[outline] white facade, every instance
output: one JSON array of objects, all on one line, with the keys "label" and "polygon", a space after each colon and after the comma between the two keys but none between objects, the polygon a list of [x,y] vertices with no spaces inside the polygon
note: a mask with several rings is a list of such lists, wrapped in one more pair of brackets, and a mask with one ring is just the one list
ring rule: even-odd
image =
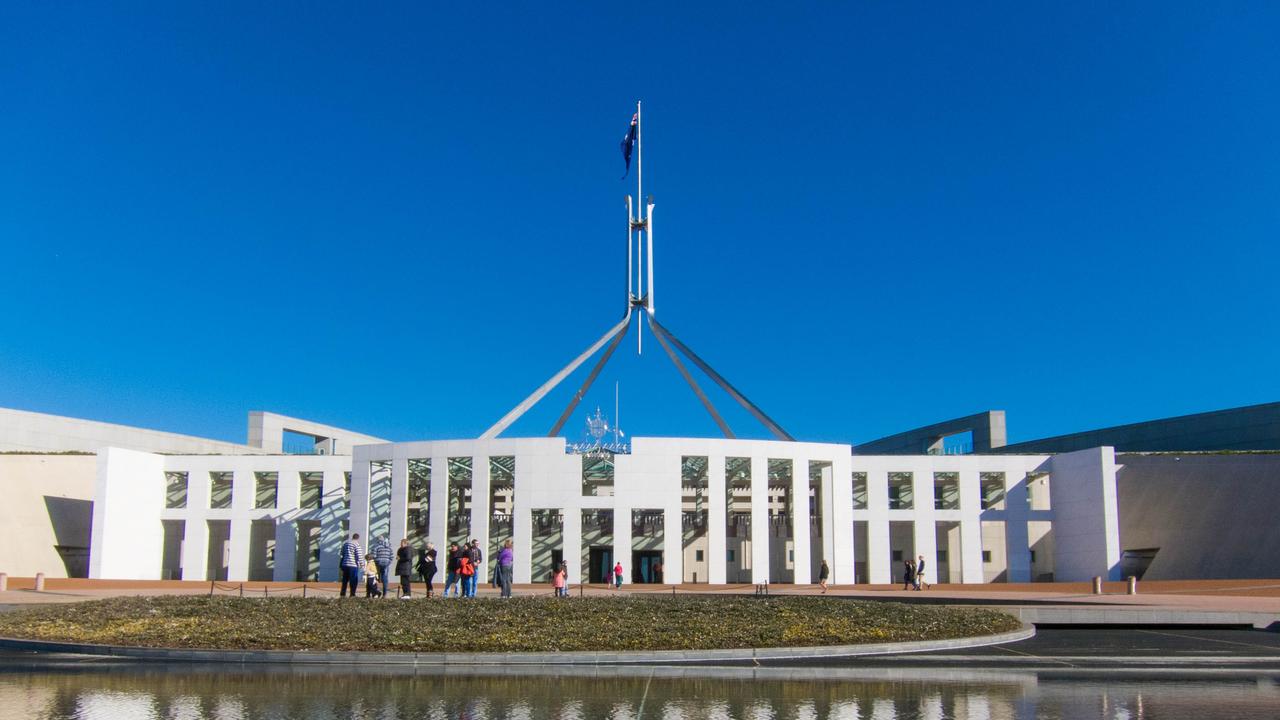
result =
[{"label": "white facade", "polygon": [[1119,577],[1114,455],[1108,447],[1057,456],[857,456],[848,445],[773,441],[636,437],[627,453],[572,453],[561,437],[362,444],[352,456],[226,455],[170,456],[115,449],[100,452],[90,565],[92,577],[207,580],[335,580],[339,544],[354,531],[366,546],[370,537],[408,538],[416,547],[430,541],[445,554],[450,540],[479,539],[486,553],[486,573],[503,540],[514,541],[516,582],[542,582],[553,562],[566,562],[571,582],[600,581],[605,570],[619,560],[629,581],[720,583],[815,583],[821,561],[829,563],[832,583],[888,583],[900,580],[902,559],[925,556],[927,582],[970,582]]}]

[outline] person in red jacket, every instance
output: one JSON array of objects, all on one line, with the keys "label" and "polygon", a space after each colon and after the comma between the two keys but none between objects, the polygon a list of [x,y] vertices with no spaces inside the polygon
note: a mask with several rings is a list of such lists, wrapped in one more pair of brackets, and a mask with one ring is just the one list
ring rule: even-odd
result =
[{"label": "person in red jacket", "polygon": [[623,568],[619,560],[613,569],[614,579],[614,589],[620,589],[623,581]]}]

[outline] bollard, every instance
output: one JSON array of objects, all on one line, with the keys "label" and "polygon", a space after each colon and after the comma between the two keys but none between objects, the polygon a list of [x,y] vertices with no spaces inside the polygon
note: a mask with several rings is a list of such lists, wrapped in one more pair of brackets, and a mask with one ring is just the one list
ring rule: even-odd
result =
[{"label": "bollard", "polygon": [[307,597],[306,592],[307,594],[307,585],[304,583],[302,587],[302,597],[305,598]]},{"label": "bollard", "polygon": [[1137,595],[1137,578],[1134,576],[1129,576],[1127,579],[1128,582],[1127,587],[1127,595]]},{"label": "bollard", "polygon": [[7,586],[8,578],[7,573],[0,573],[0,591],[7,591]]},{"label": "bollard", "polygon": [[35,577],[35,592],[43,592],[45,589],[45,577],[44,573],[37,573]]},{"label": "bollard", "polygon": [[242,597],[244,596],[244,586],[242,582],[239,586],[239,596]]},{"label": "bollard", "polygon": [[1099,576],[1095,576],[1093,579],[1092,594],[1098,595],[1102,595],[1102,578]]}]

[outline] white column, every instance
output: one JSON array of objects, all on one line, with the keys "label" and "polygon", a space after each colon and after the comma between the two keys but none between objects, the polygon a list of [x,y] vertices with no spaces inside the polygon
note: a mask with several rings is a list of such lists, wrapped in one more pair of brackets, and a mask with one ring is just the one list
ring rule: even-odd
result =
[{"label": "white column", "polygon": [[429,519],[428,534],[437,549],[439,559],[438,564],[443,575],[445,565],[443,561],[447,557],[449,537],[448,528],[448,499],[449,485],[448,456],[432,456],[431,461],[431,480],[428,511]]},{"label": "white column", "polygon": [[392,458],[392,473],[389,503],[389,535],[388,539],[393,549],[398,549],[400,540],[406,537],[407,531],[407,511],[409,482],[408,473],[408,458]]},{"label": "white column", "polygon": [[725,470],[725,458],[721,456],[708,456],[708,523],[707,528],[708,546],[708,580],[710,584],[725,584],[727,576],[727,529],[726,525],[727,501]]},{"label": "white column", "polygon": [[[322,507],[319,513],[320,524],[319,550],[320,550],[318,575],[321,581],[335,581],[340,579],[339,566],[341,546],[354,530],[348,529],[345,533],[341,522],[350,520],[350,513],[344,504],[345,480],[345,470],[325,470],[322,479]],[[352,483],[354,488],[355,483],[353,471]]]},{"label": "white column", "polygon": [[[513,544],[514,556],[513,583],[527,584],[531,582],[532,574],[532,510],[527,503],[520,501],[520,493],[516,493],[516,500],[513,504]],[[517,464],[517,483],[519,476],[519,464]]]},{"label": "white column", "polygon": [[1116,482],[1117,469],[1113,447],[1106,446],[1052,456],[1050,460],[1050,502],[1053,520],[1055,578],[1064,581],[1078,581],[1097,576],[1112,580],[1122,580]]},{"label": "white column", "polygon": [[275,553],[273,580],[280,582],[293,582],[296,577],[297,520],[299,499],[301,484],[301,474],[295,467],[287,470],[281,470],[278,475],[276,504]]},{"label": "white column", "polygon": [[630,584],[635,568],[632,567],[633,556],[632,545],[632,507],[615,504],[614,515],[613,542],[612,558],[615,564],[621,562],[624,572],[624,586]]},{"label": "white column", "polygon": [[674,503],[667,504],[664,509],[663,560],[663,584],[680,584],[683,580],[683,514],[681,498],[680,494],[676,494]]},{"label": "white column", "polygon": [[185,521],[184,538],[182,552],[182,580],[207,580],[208,531],[207,514],[210,495],[210,475],[206,468],[188,472],[188,499],[187,506],[190,511]]},{"label": "white column", "polygon": [[890,557],[890,536],[888,514],[888,473],[883,467],[867,471],[868,524],[867,529],[867,555],[868,581],[873,584],[889,584],[893,582],[893,570]]},{"label": "white column", "polygon": [[237,470],[233,472],[232,515],[230,525],[228,571],[228,581],[246,581],[248,577],[250,552],[251,524],[248,514],[252,512],[255,501],[256,489],[255,472]]},{"label": "white column", "polygon": [[757,584],[769,583],[769,539],[768,492],[768,458],[752,455],[751,460],[751,541],[752,559],[751,563],[752,583]]},{"label": "white column", "polygon": [[913,468],[913,494],[915,498],[913,530],[913,543],[915,555],[912,559],[918,566],[919,556],[923,555],[926,562],[924,582],[932,584],[937,582],[936,517],[934,490],[934,467],[928,466]]},{"label": "white column", "polygon": [[368,455],[357,453],[353,458],[351,479],[349,525],[347,535],[348,539],[353,533],[358,533],[360,546],[366,550],[370,547],[369,526],[370,486],[370,460]]},{"label": "white column", "polygon": [[581,577],[582,554],[582,510],[577,507],[568,507],[563,509],[563,556],[567,566],[567,583],[576,584],[583,581]]},{"label": "white column", "polygon": [[[981,522],[981,498],[979,469],[962,470],[959,474],[960,507],[963,514],[960,525],[961,548],[961,582],[968,584],[981,584],[984,580],[982,553]],[[949,552],[952,557],[957,556],[954,548]]]},{"label": "white column", "polygon": [[472,475],[471,514],[470,530],[472,538],[478,539],[485,555],[478,571],[482,573],[478,582],[484,584],[491,578],[496,559],[489,557],[490,504],[491,464],[488,456],[477,456],[472,459],[473,470]]},{"label": "white column", "polygon": [[832,583],[851,584],[855,581],[855,549],[852,489],[852,457],[836,457],[830,469],[830,478],[824,475],[823,488],[824,544],[828,549]]},{"label": "white column", "polygon": [[811,582],[811,559],[809,491],[808,460],[792,458],[792,481],[791,494],[793,507],[789,508],[791,517],[794,554],[794,584],[807,584]]},{"label": "white column", "polygon": [[1027,522],[1029,510],[1026,476],[1025,470],[1019,468],[1005,473],[1006,493],[1005,529],[1008,582],[1031,582],[1031,564]]}]

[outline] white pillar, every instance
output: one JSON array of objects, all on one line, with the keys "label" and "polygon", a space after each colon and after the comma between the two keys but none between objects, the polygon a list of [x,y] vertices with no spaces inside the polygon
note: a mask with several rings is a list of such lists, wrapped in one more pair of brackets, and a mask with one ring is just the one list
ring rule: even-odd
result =
[{"label": "white pillar", "polygon": [[613,536],[613,547],[612,556],[614,564],[621,562],[624,570],[624,585],[630,584],[635,568],[632,567],[633,556],[632,545],[632,507],[615,504]]},{"label": "white pillar", "polygon": [[362,548],[366,550],[371,546],[369,534],[370,480],[370,460],[368,455],[357,452],[353,458],[351,479],[349,523],[347,539],[354,533],[359,534],[359,542]]},{"label": "white pillar", "polygon": [[188,472],[188,496],[187,505],[189,512],[185,523],[181,565],[182,564],[182,580],[207,580],[208,531],[207,514],[209,504],[211,480],[208,469],[202,468]]},{"label": "white pillar", "polygon": [[854,530],[852,487],[852,458],[848,456],[839,456],[834,459],[828,477],[824,475],[823,494],[824,544],[828,549],[832,583],[851,584],[855,581],[856,545]]},{"label": "white pillar", "polygon": [[[341,525],[344,520],[350,521],[350,513],[344,504],[345,482],[345,470],[326,470],[322,477],[322,506],[320,511],[319,564],[318,578],[322,581],[335,581],[340,579],[339,568],[341,546],[353,531],[349,526],[345,533]],[[355,484],[353,471],[352,476],[353,488]]]},{"label": "white pillar", "polygon": [[407,458],[392,458],[392,473],[389,504],[389,535],[388,540],[393,549],[398,549],[400,540],[406,537],[407,531],[407,511],[409,482]]},{"label": "white pillar", "polygon": [[1026,476],[1026,471],[1020,468],[1005,473],[1006,492],[1005,531],[1006,542],[1007,574],[1008,582],[1031,582],[1031,564],[1027,522],[1029,510]]},{"label": "white pillar", "polygon": [[582,510],[578,507],[565,507],[563,511],[563,558],[567,565],[567,574],[566,583],[575,584],[582,582],[581,576],[582,556]]},{"label": "white pillar", "polygon": [[237,470],[233,472],[232,509],[233,514],[230,524],[228,570],[228,581],[244,581],[248,580],[251,534],[251,521],[247,516],[252,510],[255,503],[256,489],[255,472],[248,470],[243,471]]},{"label": "white pillar", "polygon": [[478,456],[473,458],[470,528],[472,538],[478,539],[485,555],[478,571],[482,573],[480,583],[486,582],[491,578],[496,559],[489,556],[490,503],[491,465],[489,456]]},{"label": "white pillar", "polygon": [[[964,470],[959,473],[960,506],[962,514],[960,525],[961,549],[961,582],[968,584],[980,584],[984,582],[981,524],[981,495],[979,470],[975,469]],[[957,554],[953,548],[949,553],[953,557]]]},{"label": "white pillar", "polygon": [[1053,518],[1055,579],[1065,581],[1079,581],[1096,575],[1112,580],[1121,580],[1120,545],[1116,483],[1117,468],[1113,448],[1106,446],[1052,456],[1050,460],[1050,502]]},{"label": "white pillar", "polygon": [[727,576],[727,529],[726,525],[727,503],[725,468],[725,458],[721,456],[709,456],[707,469],[708,475],[708,517],[707,534],[708,580],[710,584],[725,584]]},{"label": "white pillar", "polygon": [[888,515],[888,472],[882,468],[867,471],[868,522],[867,527],[867,563],[868,581],[873,584],[889,584],[893,582],[893,570],[890,558],[890,533]]},{"label": "white pillar", "polygon": [[662,558],[663,570],[663,584],[680,584],[683,580],[683,512],[680,494],[676,494],[674,503],[669,503],[664,508],[663,554]]},{"label": "white pillar", "polygon": [[791,494],[793,507],[789,508],[792,527],[794,560],[793,561],[793,584],[807,584],[811,582],[811,568],[809,488],[808,460],[792,458],[791,462],[792,466],[792,481]]},{"label": "white pillar", "polygon": [[[526,584],[531,583],[532,573],[532,510],[528,504],[517,499],[513,504],[513,544],[514,556],[513,583]],[[517,484],[519,481],[519,464],[517,464]],[[518,492],[515,498],[521,498]]]},{"label": "white pillar", "polygon": [[932,584],[937,582],[936,517],[934,490],[934,467],[914,467],[913,476],[913,493],[915,498],[913,530],[913,543],[915,555],[911,560],[918,565],[919,556],[923,555],[926,562],[924,582]]},{"label": "white pillar", "polygon": [[429,521],[428,535],[437,548],[439,560],[438,564],[443,574],[449,549],[448,510],[449,477],[447,456],[432,456],[431,461],[431,480],[428,511]]},{"label": "white pillar", "polygon": [[768,509],[768,458],[754,455],[751,458],[751,563],[752,583],[762,584],[770,582],[769,536],[770,532]]}]

